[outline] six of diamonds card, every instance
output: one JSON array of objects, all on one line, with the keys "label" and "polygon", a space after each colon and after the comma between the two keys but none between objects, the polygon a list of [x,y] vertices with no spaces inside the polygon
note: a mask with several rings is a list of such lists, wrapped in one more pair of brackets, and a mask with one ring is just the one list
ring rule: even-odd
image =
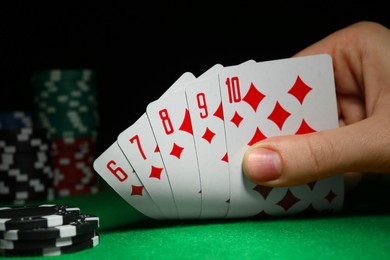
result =
[{"label": "six of diamonds card", "polygon": [[189,72],[183,73],[159,99],[148,104],[143,115],[135,122],[118,135],[117,140],[94,161],[94,169],[120,196],[136,209],[148,217],[156,219],[208,219],[241,218],[264,216],[278,216],[319,212],[334,212],[342,209],[344,197],[344,180],[341,174],[302,185],[274,188],[257,185],[246,178],[242,171],[241,164],[245,150],[253,144],[268,137],[280,135],[302,134],[336,128],[338,127],[338,118],[332,59],[328,54],[316,55],[258,62],[251,60],[235,65],[226,67],[216,64],[198,77]]}]

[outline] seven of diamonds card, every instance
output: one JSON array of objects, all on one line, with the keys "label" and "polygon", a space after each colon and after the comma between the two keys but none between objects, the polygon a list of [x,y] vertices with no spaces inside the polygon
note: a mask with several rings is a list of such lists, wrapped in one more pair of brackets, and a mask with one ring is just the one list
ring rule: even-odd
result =
[{"label": "seven of diamonds card", "polygon": [[[338,127],[338,119],[332,61],[328,54],[317,55],[259,62],[252,61],[239,65],[223,67],[218,65],[210,73],[189,82],[179,89],[149,104],[143,117],[144,130],[150,128],[150,141],[156,145],[150,148],[159,163],[159,175],[152,174],[157,169],[139,167],[134,153],[129,153],[129,148],[123,149],[126,145],[139,144],[123,134],[118,137],[119,146],[126,144],[112,153],[112,146],[104,152],[105,161],[100,156],[94,166],[95,170],[131,205],[148,216],[156,219],[175,218],[235,218],[286,215],[326,211],[339,211],[343,206],[344,180],[342,174],[299,186],[274,188],[257,185],[245,178],[241,168],[243,154],[248,147],[265,138],[278,135],[302,134],[330,129]],[[122,182],[133,168],[133,186],[140,192],[130,192]],[[142,201],[134,197],[147,196]],[[126,173],[121,175],[127,167]]]}]

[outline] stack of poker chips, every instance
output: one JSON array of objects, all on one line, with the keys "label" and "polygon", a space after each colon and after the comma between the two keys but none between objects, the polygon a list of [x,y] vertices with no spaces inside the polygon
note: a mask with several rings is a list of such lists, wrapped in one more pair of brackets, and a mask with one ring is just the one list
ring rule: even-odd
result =
[{"label": "stack of poker chips", "polygon": [[0,129],[17,129],[27,127],[33,127],[34,116],[32,111],[16,110],[12,111],[4,111],[0,112]]},{"label": "stack of poker chips", "polygon": [[99,122],[97,99],[97,91],[95,82],[96,74],[93,70],[72,70],[70,69],[62,70],[57,69],[36,71],[33,75],[32,82],[34,90],[34,100],[37,126],[48,130],[50,139],[52,144],[52,153],[55,181],[54,187],[56,196],[60,197],[85,194],[96,193],[100,190],[97,174],[93,170],[93,162],[95,155],[95,145],[97,138]]},{"label": "stack of poker chips", "polygon": [[4,111],[0,113],[0,202],[4,203],[19,204],[23,204],[34,201],[48,201],[54,199],[54,177],[50,152],[51,146],[46,129],[38,129],[34,127],[33,120],[33,113],[30,111]]},{"label": "stack of poker chips", "polygon": [[66,205],[44,204],[42,205],[16,206],[0,208],[0,256],[50,256],[66,254],[96,247],[100,243],[98,229],[100,224],[97,216],[91,214],[81,213],[79,208]]}]

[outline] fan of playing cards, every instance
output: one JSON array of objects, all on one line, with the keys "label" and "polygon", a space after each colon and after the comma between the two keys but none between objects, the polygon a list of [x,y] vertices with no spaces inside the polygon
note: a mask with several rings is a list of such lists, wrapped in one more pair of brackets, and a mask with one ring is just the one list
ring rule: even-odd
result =
[{"label": "fan of playing cards", "polygon": [[183,73],[161,97],[148,105],[145,112],[136,122],[120,133],[116,141],[94,161],[94,169],[120,196],[141,213],[153,219],[215,219],[289,215],[308,212],[333,212],[342,209],[344,193],[344,180],[341,174],[303,185],[273,188],[257,185],[246,178],[242,172],[241,165],[244,153],[249,146],[265,138],[279,135],[302,134],[330,129],[338,127],[338,116],[332,60],[328,54],[315,55],[258,62],[250,60],[238,65],[229,66],[215,65],[198,77],[189,72]]}]

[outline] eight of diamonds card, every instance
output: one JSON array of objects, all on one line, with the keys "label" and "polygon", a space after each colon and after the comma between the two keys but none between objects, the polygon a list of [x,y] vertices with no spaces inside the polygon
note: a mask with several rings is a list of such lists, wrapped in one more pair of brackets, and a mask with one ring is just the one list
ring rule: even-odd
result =
[{"label": "eight of diamonds card", "polygon": [[[195,146],[193,138],[192,127],[191,121],[185,95],[185,89],[188,84],[168,95],[164,95],[157,100],[150,103],[147,107],[146,113],[151,127],[153,131],[169,180],[175,201],[178,210],[178,214],[181,219],[192,218],[199,218],[201,213],[202,198],[202,191],[197,159]],[[223,65],[217,64],[191,82],[216,74]]]},{"label": "eight of diamonds card", "polygon": [[338,116],[332,62],[331,57],[325,54],[260,62],[251,66],[239,67],[226,67],[219,72],[219,80],[224,117],[229,164],[231,189],[229,210],[227,218],[246,217],[261,215],[286,215],[308,211],[336,211],[341,209],[343,201],[343,175],[339,175],[304,185],[274,188],[262,187],[251,182],[244,176],[241,166],[243,154],[247,148],[256,142],[271,136],[309,133],[338,127]]}]

